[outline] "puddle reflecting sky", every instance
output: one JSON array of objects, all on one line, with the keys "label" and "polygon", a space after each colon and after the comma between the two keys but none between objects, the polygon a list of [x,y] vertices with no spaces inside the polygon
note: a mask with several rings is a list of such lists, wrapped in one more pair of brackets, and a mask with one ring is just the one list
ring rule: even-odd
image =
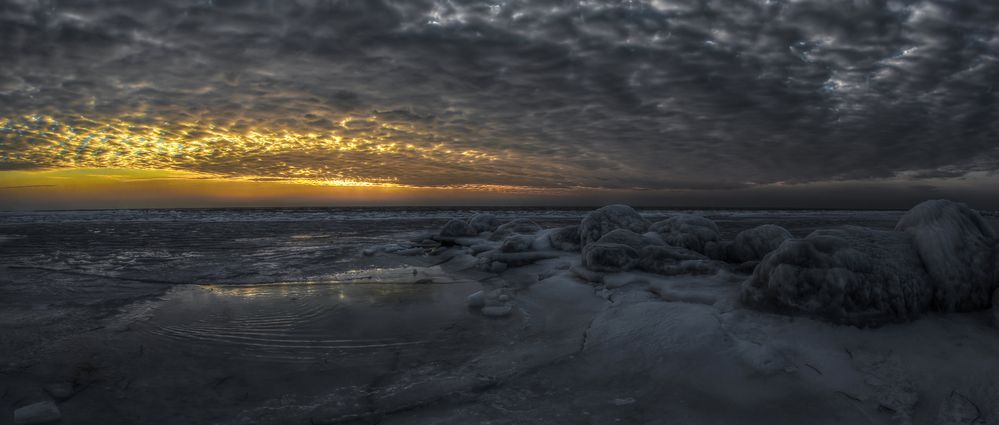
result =
[{"label": "puddle reflecting sky", "polygon": [[316,362],[356,361],[370,355],[407,349],[431,343],[437,350],[456,342],[454,333],[445,331],[455,321],[473,324],[487,320],[464,308],[466,296],[480,288],[476,281],[444,284],[349,283],[306,283],[259,285],[210,285],[194,287],[179,287],[166,295],[162,303],[142,326],[149,334],[188,354],[273,361]]}]

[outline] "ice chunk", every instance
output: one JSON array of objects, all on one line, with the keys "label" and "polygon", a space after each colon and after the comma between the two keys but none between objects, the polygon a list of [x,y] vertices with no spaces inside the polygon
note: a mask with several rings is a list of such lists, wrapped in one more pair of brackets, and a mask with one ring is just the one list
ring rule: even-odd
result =
[{"label": "ice chunk", "polygon": [[19,408],[14,411],[14,424],[17,425],[43,424],[55,422],[61,419],[61,413],[53,401],[42,401]]},{"label": "ice chunk", "polygon": [[575,226],[570,226],[553,229],[547,234],[552,248],[564,251],[579,251],[581,247],[580,234],[580,226],[574,225]]},{"label": "ice chunk", "polygon": [[935,284],[934,303],[936,308],[943,311],[965,311],[989,308],[991,294],[997,285],[993,262],[992,251],[996,236],[990,225],[976,212],[963,204],[944,200],[931,200],[919,204],[906,213],[898,222],[895,229],[912,235],[918,254]]},{"label": "ice chunk", "polygon": [[531,248],[535,238],[527,235],[513,235],[505,239],[504,239],[500,247],[500,251],[512,253],[513,252],[523,252],[531,250]]},{"label": "ice chunk", "polygon": [[504,262],[498,261],[493,261],[489,263],[488,270],[489,272],[498,274],[503,272],[508,269],[508,264]]},{"label": "ice chunk", "polygon": [[515,219],[498,227],[493,233],[490,238],[493,240],[501,240],[513,234],[532,234],[542,230],[541,226],[529,219]]},{"label": "ice chunk", "polygon": [[495,215],[487,213],[480,213],[474,215],[468,219],[468,224],[477,232],[493,232],[499,225],[497,217]]},{"label": "ice chunk", "polygon": [[449,237],[457,237],[476,236],[478,233],[473,227],[463,220],[452,219],[443,226],[440,232],[440,236]]},{"label": "ice chunk", "polygon": [[467,298],[467,303],[469,307],[476,308],[481,308],[485,306],[486,302],[485,295],[483,291],[478,291],[469,295]]},{"label": "ice chunk", "polygon": [[658,233],[667,244],[688,249],[702,253],[706,252],[706,247],[709,242],[714,242],[720,240],[718,226],[711,220],[698,215],[688,214],[678,214],[661,221],[652,224],[648,230]]},{"label": "ice chunk", "polygon": [[583,255],[582,262],[585,267],[593,271],[610,272],[626,271],[632,269],[638,264],[639,256],[638,252],[633,248],[627,245],[611,243],[595,242],[585,246],[583,250]]},{"label": "ice chunk", "polygon": [[616,229],[625,229],[637,233],[645,233],[648,229],[649,223],[629,206],[617,204],[603,207],[588,213],[583,219],[579,228],[581,244],[584,246],[597,241],[604,235]]},{"label": "ice chunk", "polygon": [[792,238],[792,235],[783,227],[771,224],[766,224],[739,232],[733,242],[733,248],[734,259],[740,262],[755,261],[759,261],[767,254],[775,250],[785,240]]},{"label": "ice chunk", "polygon": [[840,228],[817,230],[804,239],[786,240],[778,249],[766,256],[755,270],[751,279],[743,285],[742,298],[745,303],[755,307],[817,317],[833,322],[862,325],[873,325],[914,319],[928,309],[932,296],[932,284],[912,243],[912,237],[905,233],[873,230],[854,226],[845,226]]}]

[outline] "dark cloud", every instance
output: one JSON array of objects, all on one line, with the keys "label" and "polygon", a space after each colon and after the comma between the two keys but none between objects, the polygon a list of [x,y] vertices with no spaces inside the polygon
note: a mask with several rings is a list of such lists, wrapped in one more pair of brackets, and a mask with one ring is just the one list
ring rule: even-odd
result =
[{"label": "dark cloud", "polygon": [[[130,165],[168,165],[172,168],[266,179],[292,177],[366,179],[416,185],[500,185],[640,189],[732,189],[761,184],[899,178],[911,179],[953,177],[999,169],[999,109],[995,87],[999,79],[999,3],[991,0],[701,1],[342,1],[314,0],[84,1],[8,0],[0,3],[0,116],[17,117],[40,115],[71,119],[214,123],[237,133],[260,128],[331,132],[343,138],[413,145],[413,150],[382,155],[304,147],[276,151],[262,148],[230,149],[212,145],[212,154],[163,153],[124,142]],[[10,130],[0,136],[0,164],[60,165],[81,145],[77,138],[62,158],[54,147],[51,161],[27,153],[34,144]],[[116,163],[116,157],[90,142],[77,155]],[[455,161],[465,151],[489,155],[489,161]]]}]

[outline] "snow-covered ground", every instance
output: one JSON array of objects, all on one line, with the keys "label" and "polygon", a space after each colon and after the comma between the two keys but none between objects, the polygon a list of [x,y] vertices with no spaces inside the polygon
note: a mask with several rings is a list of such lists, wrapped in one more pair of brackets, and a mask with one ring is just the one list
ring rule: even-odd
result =
[{"label": "snow-covered ground", "polygon": [[[253,226],[209,220],[175,223],[72,222],[54,233],[22,221],[3,226],[4,297],[0,301],[0,414],[13,419],[15,408],[54,401],[64,423],[286,424],[291,423],[595,423],[828,423],[999,424],[999,333],[989,308],[948,308],[949,294],[915,314],[854,323],[809,304],[779,303],[800,298],[779,297],[769,276],[786,273],[783,265],[844,271],[806,274],[821,289],[845,275],[855,284],[891,283],[886,274],[868,268],[867,246],[848,238],[825,256],[768,255],[799,243],[827,246],[805,238],[815,230],[853,224],[871,227],[915,252],[883,254],[887,262],[899,256],[922,265],[919,231],[893,228],[904,212],[646,212],[622,218],[621,214],[537,216],[508,225],[516,215],[475,216],[476,211],[452,211],[447,217],[387,223],[303,220]],[[975,241],[931,231],[936,247],[947,241],[965,258],[993,259]],[[927,292],[961,271],[938,252],[944,274],[923,271]],[[974,269],[965,275],[991,277],[994,270]],[[752,302],[746,295],[762,293],[766,303]],[[754,274],[763,263],[778,273]],[[758,225],[780,224],[786,233]],[[888,306],[866,300],[865,309]],[[150,242],[130,241],[140,233]]]}]

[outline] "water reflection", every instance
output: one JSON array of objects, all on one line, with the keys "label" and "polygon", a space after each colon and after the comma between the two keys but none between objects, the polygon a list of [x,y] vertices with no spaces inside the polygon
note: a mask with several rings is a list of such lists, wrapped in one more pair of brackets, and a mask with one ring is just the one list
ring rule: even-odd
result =
[{"label": "water reflection", "polygon": [[[444,332],[458,322],[472,327],[483,318],[470,314],[465,305],[465,296],[480,288],[476,282],[443,279],[438,270],[409,269],[367,270],[368,279],[330,282],[302,282],[256,285],[205,285],[193,287],[179,287],[167,294],[161,305],[145,324],[144,329],[155,339],[168,342],[174,348],[193,355],[286,362],[355,361],[382,353],[429,344],[438,349],[457,343],[454,332]],[[408,276],[409,283],[395,283],[404,275]],[[438,284],[437,277],[446,282]]]}]

